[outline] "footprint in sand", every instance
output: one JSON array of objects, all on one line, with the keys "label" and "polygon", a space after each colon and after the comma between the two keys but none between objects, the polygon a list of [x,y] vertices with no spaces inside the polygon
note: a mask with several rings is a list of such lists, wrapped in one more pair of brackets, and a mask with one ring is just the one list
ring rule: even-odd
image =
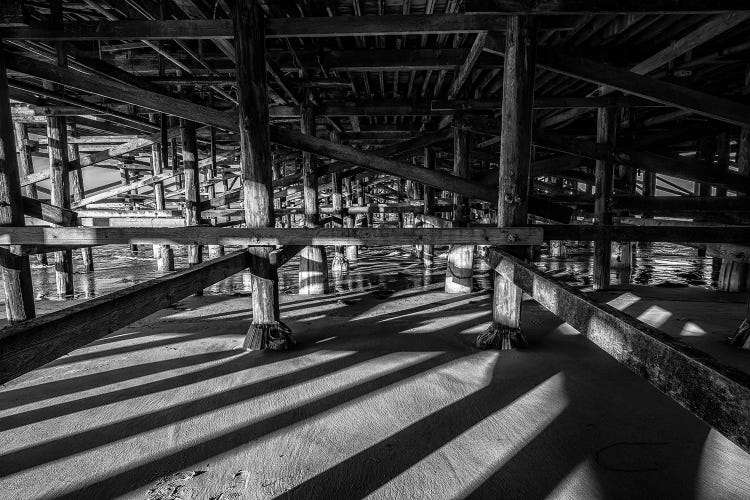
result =
[{"label": "footprint in sand", "polygon": [[210,499],[211,500],[241,500],[247,498],[246,491],[249,483],[250,475],[249,471],[245,470],[239,470],[234,476],[227,486],[224,487],[222,492],[217,496]]}]

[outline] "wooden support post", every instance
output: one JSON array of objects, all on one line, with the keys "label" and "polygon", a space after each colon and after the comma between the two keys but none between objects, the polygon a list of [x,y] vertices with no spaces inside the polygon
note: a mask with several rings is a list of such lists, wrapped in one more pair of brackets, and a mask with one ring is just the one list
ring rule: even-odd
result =
[{"label": "wooden support post", "polygon": [[[195,121],[180,119],[182,153],[185,188],[185,201],[184,214],[186,226],[194,226],[200,224],[200,183],[197,152],[196,129]],[[202,262],[202,245],[188,245],[188,265],[193,266]],[[202,290],[196,290],[197,297],[203,294]]]},{"label": "wooden support post", "polygon": [[[355,200],[353,189],[352,176],[343,177],[343,187],[342,189],[345,193],[345,204],[347,208],[351,207]],[[358,256],[358,247],[350,245],[345,247],[345,257],[348,262],[357,260]],[[353,215],[347,213],[343,219],[345,228],[353,228],[355,219]]]},{"label": "wooden support post", "polygon": [[[306,295],[325,294],[328,290],[327,262],[325,248],[321,246],[309,246],[300,251],[299,278],[299,294]],[[302,168],[303,174],[303,198],[305,213],[305,225],[310,228],[319,226],[319,216],[317,192],[318,185],[316,167],[318,157],[308,152],[303,152]],[[301,133],[315,136],[316,130],[316,123],[312,99],[311,89],[306,89],[305,99],[301,104]]]},{"label": "wooden support post", "polygon": [[[341,218],[343,223],[343,207],[342,182],[341,173],[335,172],[331,174],[331,180],[332,192],[331,199],[333,211],[333,216]],[[341,274],[347,272],[349,268],[349,264],[344,253],[344,246],[334,246],[334,256],[331,265],[331,271],[336,274]],[[330,141],[336,144],[340,144],[340,138],[336,129],[330,129]]]},{"label": "wooden support post", "polygon": [[[748,290],[749,267],[748,264],[734,261],[729,259],[722,259],[717,286],[718,290],[730,292],[738,292]],[[724,171],[729,171],[730,155],[730,139],[727,133],[721,133],[717,139],[717,168]],[[737,157],[737,164],[740,174],[747,175],[747,163],[750,159],[746,158],[747,152],[747,144],[743,145],[743,141],[748,142],[747,132],[748,127],[741,127],[740,136],[738,142],[739,147]],[[726,188],[716,187],[716,196],[726,196],[727,192]],[[738,192],[737,196],[744,196],[745,193]]]},{"label": "wooden support post", "polygon": [[[85,191],[83,183],[83,176],[81,168],[70,171],[70,182],[72,194],[74,202],[78,202],[85,197]],[[94,271],[94,266],[91,246],[80,248],[84,273],[89,273]],[[68,141],[68,151],[70,163],[74,163],[80,161],[80,156],[78,144]],[[76,125],[74,119],[69,119],[67,124],[68,128],[68,137],[77,137]]]},{"label": "wooden support post", "polygon": [[[526,226],[528,222],[527,215],[530,177],[532,124],[533,120],[533,99],[537,37],[537,18],[533,16],[509,16],[504,64],[500,138],[501,142],[499,166],[498,227]],[[507,349],[526,346],[526,340],[521,330],[521,306],[523,291],[504,277],[495,272],[493,306],[493,322],[487,331],[476,338],[476,347]]]},{"label": "wooden support post", "polygon": [[[164,171],[169,153],[167,132],[168,128],[167,115],[159,114],[159,121],[161,136],[160,140],[151,145],[152,163],[152,175],[161,175]],[[153,245],[153,251],[157,265],[157,270],[164,272],[174,270],[174,253],[172,249],[169,245]],[[165,199],[164,186],[163,182],[158,182],[153,185],[155,206],[155,210],[165,210],[166,206]],[[155,122],[156,118],[156,114],[150,114],[151,122]]]},{"label": "wooden support post", "polygon": [[[66,209],[70,209],[69,167],[66,118],[62,116],[47,116],[48,151],[51,187],[51,204]],[[59,296],[71,297],[74,293],[72,251],[68,250],[55,252],[55,270],[57,290]],[[50,21],[54,24],[63,22],[62,2],[57,0],[50,3],[51,17]],[[67,67],[67,58],[64,45],[58,41],[55,45],[57,56],[57,66],[62,67]],[[56,85],[45,80],[44,87],[49,90],[56,90]]]},{"label": "wooden support post", "polygon": [[[0,46],[0,226],[25,226],[20,178],[16,154],[12,120],[10,107],[4,49]],[[28,255],[22,255],[22,249],[19,245],[0,249],[0,274],[2,274],[5,297],[6,317],[10,323],[16,323],[35,317],[34,296]]]},{"label": "wooden support post", "polygon": [[[272,227],[274,223],[270,141],[266,68],[265,21],[259,4],[253,0],[235,0],[232,5],[235,35],[236,69],[240,142],[241,151],[240,162],[243,184],[245,219],[247,227]],[[293,342],[290,329],[280,322],[278,280],[276,268],[270,264],[269,254],[275,247],[251,247],[248,251],[258,260],[257,271],[252,278],[252,322],[243,345],[247,349],[287,349]]]},{"label": "wooden support post", "polygon": [[[473,288],[473,265],[475,250],[474,245],[451,245],[448,254],[444,289],[446,293],[471,293]],[[454,175],[464,178],[470,177],[470,139],[469,134],[465,129],[457,127],[454,131]],[[454,192],[454,227],[467,227],[469,220],[469,198]]]},{"label": "wooden support post", "polygon": [[[433,216],[435,213],[435,189],[425,184],[423,190],[424,216]],[[425,269],[431,269],[434,265],[434,245],[423,245],[423,265]],[[424,148],[423,167],[428,170],[435,170],[435,153],[434,149],[430,147]]]},{"label": "wooden support post", "polygon": [[[217,160],[216,137],[216,131],[214,127],[210,127],[210,163],[206,171],[207,172],[206,179],[211,181],[217,177]],[[208,247],[209,258],[216,258],[225,254],[224,246],[220,245],[212,245]],[[209,182],[207,189],[208,199],[212,199],[216,196],[215,182]]]},{"label": "wooden support post", "polygon": [[[131,176],[130,171],[126,168],[124,162],[123,165],[120,169],[121,185],[128,187],[131,183]],[[131,195],[131,191],[129,190],[124,192],[124,202],[128,210],[133,211],[135,208],[134,201]],[[129,246],[131,253],[138,253],[138,244],[130,244]]]},{"label": "wooden support post", "polygon": [[[19,122],[14,122],[15,139],[18,152],[18,158],[20,170],[20,177],[22,178],[34,173],[32,152],[32,148],[29,142],[27,124]],[[22,187],[22,195],[37,200],[38,196],[36,184],[33,183]],[[48,265],[47,253],[38,253],[37,258],[39,263],[44,266]]]},{"label": "wooden support post", "polygon": [[[596,186],[595,201],[595,216],[597,224],[604,225],[612,225],[611,200],[613,189],[614,165],[611,161],[597,160],[595,168],[595,182]],[[610,285],[611,263],[611,241],[595,241],[594,246],[594,267],[593,286],[594,290],[608,290]],[[616,109],[608,107],[598,109],[597,120],[597,143],[606,144],[613,146],[616,138]]]}]

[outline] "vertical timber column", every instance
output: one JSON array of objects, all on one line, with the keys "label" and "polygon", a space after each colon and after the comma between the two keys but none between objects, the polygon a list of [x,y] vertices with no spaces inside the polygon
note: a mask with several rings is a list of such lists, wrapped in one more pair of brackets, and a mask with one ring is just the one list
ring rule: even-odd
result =
[{"label": "vertical timber column", "polygon": [[[210,127],[210,164],[207,169],[207,173],[206,177],[209,182],[207,188],[208,199],[214,199],[216,192],[215,185],[215,180],[217,176],[217,165],[216,142],[216,131],[214,127]],[[215,258],[224,255],[224,246],[220,245],[209,245],[208,250],[209,254],[209,258]]]},{"label": "vertical timber column", "polygon": [[[159,142],[153,144],[151,149],[152,161],[152,175],[158,175],[162,174],[168,157],[167,116],[161,113],[159,122],[161,136]],[[157,270],[162,271],[174,271],[174,253],[169,245],[153,245],[153,251],[157,264]],[[164,187],[164,182],[158,182],[153,185],[154,192],[155,210],[165,210],[166,206]],[[151,113],[150,120],[155,123],[156,115]]]},{"label": "vertical timber column", "polygon": [[[435,191],[431,186],[423,185],[423,196],[424,210],[423,212],[426,217],[434,216],[435,210]],[[422,256],[424,268],[431,269],[434,265],[434,245],[423,245],[423,252]],[[429,170],[435,170],[435,150],[429,147],[424,148],[423,167]]]},{"label": "vertical timber column", "polygon": [[[185,226],[194,226],[200,224],[200,184],[197,151],[196,128],[195,122],[188,120],[180,119],[180,127],[185,189]],[[202,245],[188,245],[188,265],[193,266],[202,262]],[[196,290],[196,295],[202,295],[202,290]]]},{"label": "vertical timber column", "polygon": [[[19,170],[16,154],[7,78],[4,49],[0,45],[0,225],[21,227],[25,226]],[[22,247],[16,245],[8,247],[0,248],[0,274],[2,274],[5,297],[6,317],[11,324],[34,318],[35,314],[34,297],[29,260],[28,256],[22,255]]]},{"label": "vertical timber column", "polygon": [[[299,295],[314,295],[327,293],[327,263],[325,247],[321,246],[305,246],[300,253],[299,276]],[[316,167],[317,157],[307,152],[303,152],[302,160],[303,182],[303,202],[305,214],[305,226],[310,228],[319,227],[318,186]],[[305,97],[301,105],[301,133],[316,136],[316,123],[312,99],[311,89],[306,89]]]},{"label": "vertical timber column", "polygon": [[[613,190],[614,164],[610,161],[597,160],[595,166],[595,217],[598,225],[608,225],[612,224],[611,203],[611,198]],[[611,241],[594,241],[594,267],[593,286],[594,290],[606,290],[610,288],[611,268]],[[598,109],[597,120],[597,143],[615,146],[616,132],[616,110],[610,107]]]},{"label": "vertical timber column", "polygon": [[[444,289],[446,293],[463,294],[472,292],[473,276],[473,263],[475,251],[475,245],[451,245],[448,254]],[[456,127],[453,129],[454,135],[454,175],[464,178],[468,178],[470,174],[470,135],[464,128]],[[468,225],[469,219],[469,198],[459,194],[454,194],[454,222],[456,227],[464,227]]]},{"label": "vertical timber column", "polygon": [[[630,269],[632,269],[634,262],[634,247],[633,242],[628,241],[615,243],[618,248],[618,260],[614,263],[620,270],[620,284],[630,283]],[[636,194],[636,181],[635,177],[636,171],[632,166],[619,164],[615,168],[615,178],[624,188],[627,193],[632,195]],[[631,122],[631,110],[627,107],[620,108],[618,120],[618,127],[627,128]]]},{"label": "vertical timber column", "polygon": [[[333,217],[338,217],[342,219],[342,227],[344,222],[343,215],[343,207],[342,180],[341,173],[335,172],[331,174],[332,195],[331,196],[333,212]],[[348,271],[349,265],[345,255],[343,246],[334,246],[334,256],[331,265],[331,272],[340,274]],[[330,141],[336,144],[340,144],[340,138],[338,133],[334,128],[329,131],[330,137]]]},{"label": "vertical timber column", "polygon": [[[352,206],[355,198],[352,191],[353,187],[352,178],[350,175],[342,179],[343,183],[343,187],[342,189],[345,193],[345,203],[347,210]],[[358,248],[354,245],[349,245],[345,247],[345,258],[349,261],[356,261],[358,257]],[[344,228],[354,228],[354,216],[349,213],[343,217]]]},{"label": "vertical timber column", "polygon": [[[69,166],[67,146],[67,128],[65,116],[48,116],[47,121],[47,127],[51,192],[50,201],[52,205],[70,209]],[[72,296],[74,292],[73,285],[73,273],[72,250],[55,252],[55,271],[58,296]],[[50,18],[52,25],[61,25],[63,21],[62,2],[58,0],[53,0],[50,4],[51,14]],[[67,66],[67,58],[63,42],[57,42],[55,46],[57,54],[57,64],[63,67]],[[49,82],[44,82],[44,86],[49,90],[56,90],[57,86]]]},{"label": "vertical timber column", "polygon": [[[266,70],[265,24],[262,11],[256,0],[234,0],[232,16],[234,21],[236,58],[236,70],[241,154],[240,161],[243,184],[245,218],[247,227],[270,227],[274,226],[271,158]],[[255,350],[266,349],[287,350],[293,342],[290,329],[279,320],[278,276],[267,255],[275,248],[254,246],[247,249],[253,258],[252,295],[252,322],[243,345],[245,349]]]},{"label": "vertical timber column", "polygon": [[[34,172],[32,153],[32,148],[29,142],[27,125],[19,122],[14,122],[15,139],[17,148],[20,171],[20,177],[28,176]],[[22,187],[22,195],[34,199],[38,198],[37,188],[35,183]],[[39,263],[44,266],[48,265],[47,253],[41,253],[36,255]]]},{"label": "vertical timber column", "polygon": [[[506,34],[506,46],[504,64],[501,118],[501,142],[499,164],[498,227],[526,226],[528,222],[527,215],[530,177],[531,149],[537,28],[536,16],[509,16]],[[477,347],[507,349],[526,346],[527,342],[521,330],[521,307],[523,292],[510,281],[495,272],[493,302],[493,323],[485,333],[479,335],[476,340]],[[526,253],[524,248],[510,247],[510,251],[522,256]]]},{"label": "vertical timber column", "polygon": [[[70,172],[70,178],[69,178],[73,199],[76,203],[85,197],[85,193],[83,181],[83,175],[81,167]],[[81,252],[82,262],[85,273],[89,273],[94,271],[94,266],[91,247],[81,247]],[[71,163],[76,163],[80,160],[80,156],[78,144],[69,142],[68,149],[69,159]],[[70,119],[67,124],[68,126],[68,137],[77,137],[76,125],[74,119]]]},{"label": "vertical timber column", "polygon": [[[727,259],[722,259],[718,283],[718,287],[719,291],[736,292],[746,291],[748,288],[747,284],[748,278],[748,264]],[[738,150],[736,158],[736,163],[739,175],[748,175],[748,147],[750,147],[748,133],[750,130],[748,127],[742,127],[738,141]],[[730,155],[730,142],[727,132],[719,135],[717,148],[718,154],[718,167],[723,171],[729,171]],[[721,188],[717,187],[717,196],[726,196],[726,189],[721,190]],[[737,196],[744,196],[744,193],[737,192]]]}]

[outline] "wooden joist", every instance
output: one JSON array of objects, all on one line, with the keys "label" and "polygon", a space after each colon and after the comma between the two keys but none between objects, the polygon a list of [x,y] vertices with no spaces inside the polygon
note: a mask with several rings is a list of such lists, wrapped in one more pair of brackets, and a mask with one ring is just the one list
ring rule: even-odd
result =
[{"label": "wooden joist", "polygon": [[60,226],[68,227],[77,225],[78,216],[75,211],[67,209],[24,196],[22,199],[23,203],[23,209],[24,215],[31,217]]},{"label": "wooden joist", "polygon": [[84,198],[73,204],[73,208],[81,207],[124,193],[143,187],[152,185],[170,179],[178,175],[172,172],[155,175],[129,184],[119,186]]},{"label": "wooden joist", "polygon": [[[434,14],[426,15],[350,17],[346,16],[322,17],[270,18],[267,23],[266,38],[299,38],[322,37],[449,34],[454,33],[475,33],[489,30],[502,31],[506,26],[506,16],[497,14]],[[0,37],[6,40],[67,41],[108,40],[225,40],[234,38],[232,19],[187,19],[181,20],[147,21],[136,20],[84,22],[71,23],[57,29],[40,26],[8,27],[0,30]],[[550,18],[544,25],[547,30],[563,30],[572,28],[574,24],[570,18]]]},{"label": "wooden joist", "polygon": [[551,0],[539,1],[517,0],[467,0],[466,5],[467,12],[502,12],[508,14],[528,14],[532,15],[549,14],[581,14],[585,15],[604,14],[628,14],[633,13],[656,14],[701,14],[718,13],[734,11],[750,11],[750,6],[743,0],[714,0],[710,1],[702,0]]},{"label": "wooden joist", "polygon": [[267,246],[288,245],[383,245],[435,244],[439,245],[455,243],[473,244],[534,245],[542,243],[542,229],[535,227],[501,229],[493,228],[463,228],[448,230],[345,228],[248,228],[240,229],[192,226],[167,228],[90,228],[0,227],[0,245],[16,244],[65,246],[70,245],[126,244],[215,245]]},{"label": "wooden joist", "polygon": [[750,451],[750,435],[747,431],[747,423],[750,418],[750,376],[736,369],[723,365],[708,355],[606,304],[601,304],[570,286],[544,276],[540,271],[504,252],[490,248],[486,255],[489,266],[522,289],[534,299],[632,371],[648,380],[651,384],[723,434],[746,451]]},{"label": "wooden joist", "polygon": [[89,300],[14,326],[7,327],[0,331],[0,384],[33,370],[133,322],[169,306],[190,295],[249,267],[251,263],[247,251],[242,250],[192,267],[188,269]]},{"label": "wooden joist", "polygon": [[538,66],[552,71],[616,89],[623,92],[695,113],[700,115],[738,125],[750,125],[750,106],[727,99],[714,96],[682,86],[641,75],[588,59],[569,55],[553,49],[540,49],[538,55]]}]

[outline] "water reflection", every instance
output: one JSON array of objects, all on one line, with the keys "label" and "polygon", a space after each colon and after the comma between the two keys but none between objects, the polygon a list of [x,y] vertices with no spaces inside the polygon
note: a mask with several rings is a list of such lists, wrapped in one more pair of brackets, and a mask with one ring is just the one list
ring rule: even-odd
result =
[{"label": "water reflection", "polygon": [[[375,289],[398,290],[439,284],[444,281],[446,248],[436,248],[435,268],[425,270],[420,260],[412,256],[409,247],[373,247],[360,249],[361,258],[350,263],[349,272],[329,273],[330,289],[338,293]],[[632,283],[664,286],[711,285],[718,270],[710,257],[699,257],[696,249],[669,243],[639,244],[633,269],[612,267],[612,285]],[[164,275],[157,270],[151,245],[140,245],[137,252],[131,252],[127,245],[98,247],[93,249],[95,272],[84,273],[79,251],[74,253],[74,276],[75,298],[90,298],[105,294]],[[536,265],[573,285],[590,285],[593,266],[593,247],[585,243],[567,242],[567,257],[550,257],[548,246],[544,246]],[[32,259],[32,279],[37,300],[58,300],[55,282],[54,259],[50,253],[49,266],[41,265],[38,259]],[[251,290],[251,276],[249,272],[242,272],[209,287],[205,294],[249,294]],[[295,294],[298,289],[298,258],[294,258],[279,270],[280,294]],[[487,290],[492,288],[492,273],[478,258],[475,262],[474,290]],[[187,247],[174,247],[176,269],[187,269]],[[227,252],[237,249],[228,247]],[[0,287],[0,298],[4,299]]]}]

